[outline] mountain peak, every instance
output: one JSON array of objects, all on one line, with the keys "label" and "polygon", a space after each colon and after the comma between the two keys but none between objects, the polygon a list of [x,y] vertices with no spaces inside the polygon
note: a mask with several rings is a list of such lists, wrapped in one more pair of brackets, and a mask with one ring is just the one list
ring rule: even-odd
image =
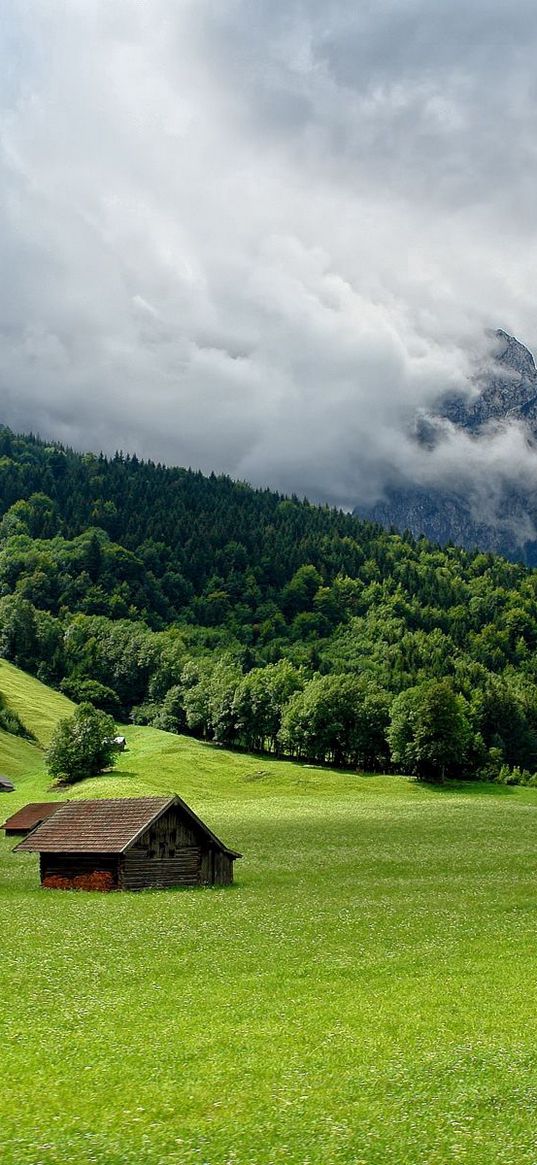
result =
[{"label": "mountain peak", "polygon": [[496,363],[502,364],[525,376],[532,378],[536,376],[537,372],[533,355],[524,345],[513,336],[498,328],[492,335],[498,340],[498,349],[495,354]]},{"label": "mountain peak", "polygon": [[479,392],[471,401],[461,397],[451,397],[444,401],[439,414],[457,426],[474,432],[483,426],[494,422],[499,423],[508,420],[523,420],[537,428],[537,371],[532,354],[521,342],[505,331],[499,329],[488,333],[493,342],[490,358],[477,375],[474,383]]}]

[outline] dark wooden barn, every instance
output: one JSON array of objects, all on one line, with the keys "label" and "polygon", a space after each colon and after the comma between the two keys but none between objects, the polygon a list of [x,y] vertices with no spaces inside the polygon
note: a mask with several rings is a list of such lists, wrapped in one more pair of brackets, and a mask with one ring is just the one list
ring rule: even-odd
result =
[{"label": "dark wooden barn", "polygon": [[5,836],[26,836],[45,820],[51,816],[65,802],[47,802],[43,803],[29,803],[6,820],[1,828],[5,831]]},{"label": "dark wooden barn", "polygon": [[15,787],[11,780],[8,778],[0,775],[0,792],[10,792],[14,791]]},{"label": "dark wooden barn", "polygon": [[227,885],[233,881],[233,862],[242,855],[225,846],[179,796],[92,800],[67,802],[16,846],[16,852],[39,852],[41,881],[46,887],[137,890],[161,887],[192,887],[202,885]]}]

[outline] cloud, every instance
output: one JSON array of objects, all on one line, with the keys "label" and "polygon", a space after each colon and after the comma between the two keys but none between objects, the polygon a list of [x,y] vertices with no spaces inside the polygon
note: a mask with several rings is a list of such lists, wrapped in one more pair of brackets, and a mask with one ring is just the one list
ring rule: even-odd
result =
[{"label": "cloud", "polygon": [[[534,230],[537,11],[529,2],[506,6],[479,0],[385,0],[357,5],[349,0],[247,0],[55,0],[7,0],[1,33],[0,254],[5,275],[0,296],[0,415],[8,424],[88,448],[129,449],[156,458],[231,474],[345,506],[376,498],[390,479],[454,478],[468,461],[467,438],[450,431],[431,459],[416,447],[409,434],[416,409],[428,409],[447,389],[465,391],[484,328],[501,326],[537,349],[533,286],[537,247]],[[516,464],[532,475],[532,461],[518,430],[483,444],[473,461],[480,483]]]}]

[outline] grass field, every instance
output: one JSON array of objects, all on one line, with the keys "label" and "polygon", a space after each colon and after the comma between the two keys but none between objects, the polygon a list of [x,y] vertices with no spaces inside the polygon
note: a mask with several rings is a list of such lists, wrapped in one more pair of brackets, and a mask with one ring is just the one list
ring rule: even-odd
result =
[{"label": "grass field", "polygon": [[[11,844],[0,842],[1,1020],[0,1160],[5,1165],[278,1165],[439,1165],[445,1163],[535,1165],[537,1151],[537,791],[470,787],[436,792],[401,778],[360,777],[242,756],[148,729],[127,729],[129,747],[115,773],[75,788],[73,796],[178,791],[230,845],[243,851],[234,888],[116,895],[41,891],[34,857],[11,854]],[[47,793],[39,748],[1,736],[0,771],[13,772],[18,790],[0,797],[0,813]],[[33,681],[17,675],[21,706],[32,701]],[[55,717],[45,706],[38,715],[42,723]]]}]

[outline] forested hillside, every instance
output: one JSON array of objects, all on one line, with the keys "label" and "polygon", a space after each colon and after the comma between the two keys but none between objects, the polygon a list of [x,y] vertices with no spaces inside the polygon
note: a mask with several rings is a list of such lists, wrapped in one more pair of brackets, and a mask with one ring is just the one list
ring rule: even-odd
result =
[{"label": "forested hillside", "polygon": [[141,462],[136,457],[83,455],[0,430],[0,654],[78,700],[88,698],[114,715],[243,747],[368,768],[396,767],[422,775],[472,775],[514,780],[513,766],[537,769],[537,573],[489,554],[475,553],[394,534],[346,514],[213,476]]}]

